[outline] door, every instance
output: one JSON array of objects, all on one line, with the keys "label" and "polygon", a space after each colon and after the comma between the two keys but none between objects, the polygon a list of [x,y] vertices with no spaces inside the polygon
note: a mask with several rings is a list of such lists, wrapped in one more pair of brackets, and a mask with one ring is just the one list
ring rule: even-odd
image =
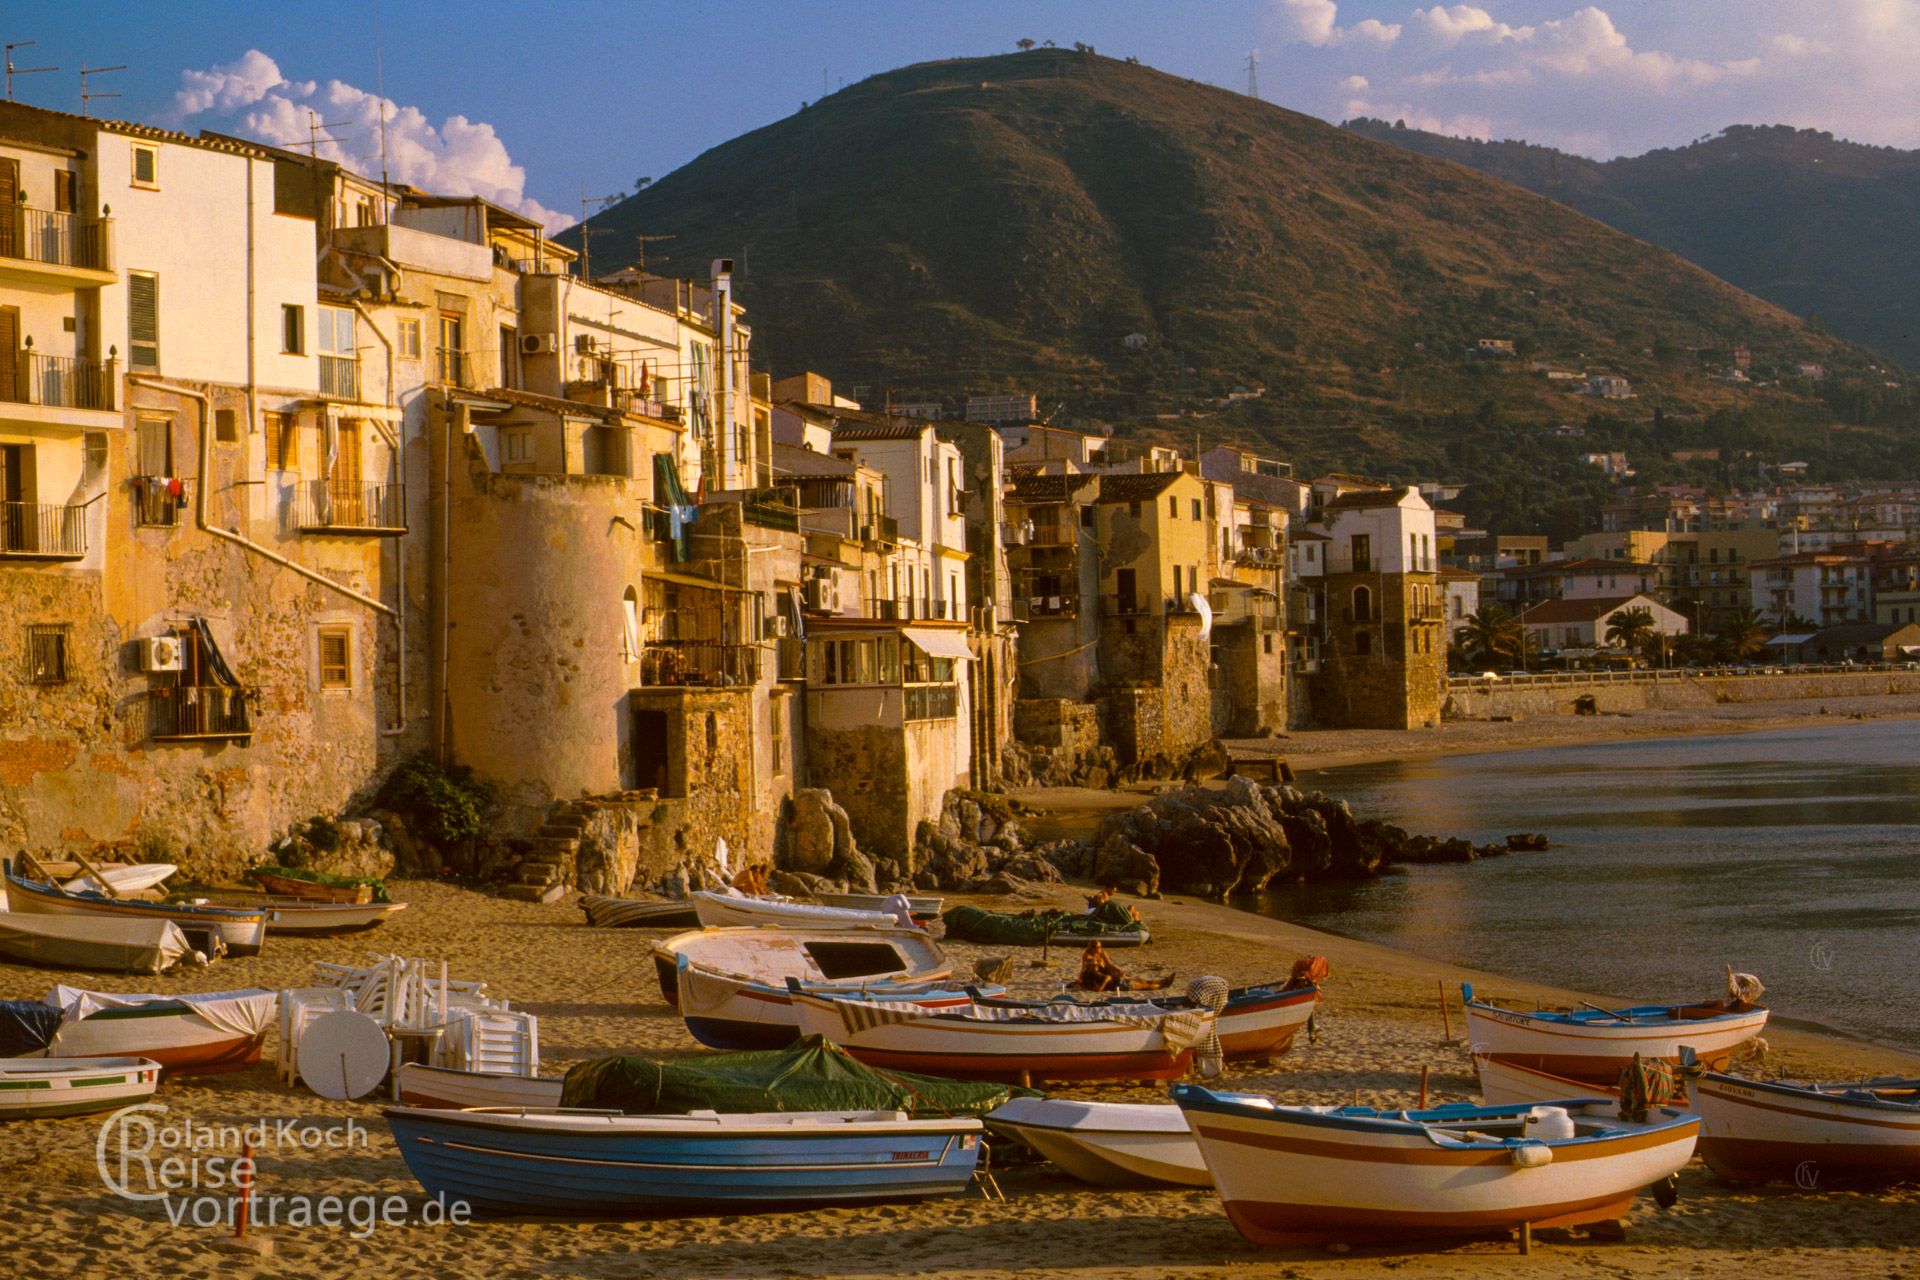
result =
[{"label": "door", "polygon": [[444,313],[439,317],[440,381],[455,386],[465,386],[465,381],[462,376],[465,356],[463,317]]},{"label": "door", "polygon": [[0,399],[13,402],[25,402],[24,391],[23,362],[20,357],[20,310],[16,307],[0,307]]},{"label": "door", "polygon": [[362,472],[362,429],[359,421],[343,419],[336,427],[336,455],[328,484],[333,504],[335,525],[359,526],[371,523],[363,501]]},{"label": "door", "polygon": [[1136,570],[1132,568],[1121,568],[1116,571],[1117,612],[1121,614],[1130,614],[1135,611],[1136,591]]},{"label": "door", "polygon": [[24,465],[25,445],[0,446],[0,551],[27,550],[26,534],[27,524],[24,504]]},{"label": "door", "polygon": [[17,159],[0,159],[0,257],[21,257],[19,222],[20,167]]}]

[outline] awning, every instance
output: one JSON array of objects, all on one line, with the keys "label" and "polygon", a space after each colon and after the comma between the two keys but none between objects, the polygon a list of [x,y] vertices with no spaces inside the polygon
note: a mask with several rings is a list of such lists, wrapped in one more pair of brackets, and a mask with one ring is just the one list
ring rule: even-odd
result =
[{"label": "awning", "polygon": [[901,630],[902,636],[928,656],[958,660],[971,660],[974,656],[963,632],[907,627]]},{"label": "awning", "polygon": [[748,593],[750,588],[728,585],[687,574],[677,573],[669,571],[643,570],[643,579],[664,582],[685,587],[708,590],[741,593]]}]

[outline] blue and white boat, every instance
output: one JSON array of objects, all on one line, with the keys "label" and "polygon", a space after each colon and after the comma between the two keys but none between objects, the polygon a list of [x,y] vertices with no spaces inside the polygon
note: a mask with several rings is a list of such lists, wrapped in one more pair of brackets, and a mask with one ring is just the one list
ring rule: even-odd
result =
[{"label": "blue and white boat", "polygon": [[1474,1054],[1591,1086],[1615,1084],[1621,1072],[1638,1059],[1678,1064],[1682,1044],[1696,1048],[1700,1060],[1711,1069],[1724,1068],[1738,1047],[1762,1033],[1769,1011],[1751,1000],[1761,989],[1756,979],[1729,974],[1730,994],[1726,999],[1692,1004],[1650,1005],[1608,1009],[1593,1007],[1568,1011],[1532,1011],[1502,1007],[1476,995],[1471,985],[1463,984],[1462,990],[1470,1048]]},{"label": "blue and white boat", "polygon": [[467,1203],[479,1213],[611,1217],[922,1198],[964,1191],[979,1159],[983,1125],[975,1118],[912,1119],[893,1111],[651,1115],[560,1109],[446,1110],[391,1106],[384,1113],[409,1169],[429,1194]]}]

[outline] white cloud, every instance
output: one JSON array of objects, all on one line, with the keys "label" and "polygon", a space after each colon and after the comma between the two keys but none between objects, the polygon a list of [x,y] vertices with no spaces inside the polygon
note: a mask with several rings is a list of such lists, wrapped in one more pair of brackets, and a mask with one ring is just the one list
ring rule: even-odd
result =
[{"label": "white cloud", "polygon": [[1364,91],[1370,87],[1370,83],[1367,77],[1355,74],[1344,78],[1340,83],[1341,88],[1350,93],[1356,93]]},{"label": "white cloud", "polygon": [[1351,40],[1365,41],[1380,45],[1390,45],[1401,35],[1402,25],[1366,18],[1346,28],[1338,26],[1337,0],[1274,0],[1270,10],[1283,39],[1317,47],[1343,44]]},{"label": "white cloud", "polygon": [[[371,177],[385,171],[393,179],[437,194],[478,196],[542,222],[550,232],[572,224],[574,218],[546,207],[526,194],[526,169],[515,163],[491,124],[455,114],[436,125],[416,107],[404,106],[339,80],[294,82],[285,79],[273,59],[254,49],[226,66],[184,73],[175,104],[179,119],[208,113],[226,118],[209,125],[280,146],[305,148],[311,143],[313,115],[329,125],[317,149],[321,155]],[[381,124],[384,109],[384,159]]]},{"label": "white cloud", "polygon": [[1467,4],[1458,4],[1451,7],[1436,5],[1429,9],[1415,9],[1411,17],[1417,28],[1445,43],[1451,44],[1470,37],[1487,39],[1495,41],[1531,38],[1534,29],[1525,27],[1517,28],[1496,20],[1487,10]]}]

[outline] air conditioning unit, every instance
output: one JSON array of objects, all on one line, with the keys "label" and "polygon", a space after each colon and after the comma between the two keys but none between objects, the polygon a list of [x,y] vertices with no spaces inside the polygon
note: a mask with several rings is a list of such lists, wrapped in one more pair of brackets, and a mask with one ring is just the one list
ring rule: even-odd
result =
[{"label": "air conditioning unit", "polygon": [[575,347],[577,354],[592,354],[596,349],[596,336],[591,334],[583,333],[576,335]]},{"label": "air conditioning unit", "polygon": [[783,614],[774,614],[764,618],[764,638],[783,639],[789,635],[789,619]]},{"label": "air conditioning unit", "polygon": [[174,634],[141,638],[137,643],[140,670],[144,672],[177,672],[183,670],[183,651],[180,638]]},{"label": "air conditioning unit", "polygon": [[554,354],[559,348],[559,340],[556,334],[540,333],[522,335],[520,342],[522,353],[528,355]]},{"label": "air conditioning unit", "polygon": [[808,607],[821,611],[837,612],[839,608],[839,595],[837,579],[822,576],[807,582],[806,593]]}]

